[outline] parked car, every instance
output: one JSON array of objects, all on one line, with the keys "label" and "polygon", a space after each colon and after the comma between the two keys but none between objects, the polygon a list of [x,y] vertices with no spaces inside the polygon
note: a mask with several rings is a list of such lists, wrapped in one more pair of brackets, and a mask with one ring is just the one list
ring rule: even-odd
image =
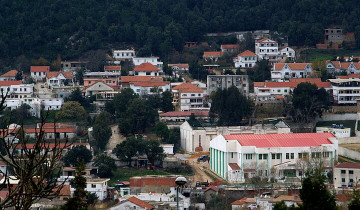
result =
[{"label": "parked car", "polygon": [[197,159],[197,162],[203,162],[211,160],[210,159],[210,157],[205,155],[203,155]]}]

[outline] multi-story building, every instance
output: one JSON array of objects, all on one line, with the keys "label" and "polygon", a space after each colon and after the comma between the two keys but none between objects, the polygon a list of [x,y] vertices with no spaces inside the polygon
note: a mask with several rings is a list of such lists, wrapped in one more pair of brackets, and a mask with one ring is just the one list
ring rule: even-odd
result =
[{"label": "multi-story building", "polygon": [[115,89],[119,89],[120,85],[120,73],[106,72],[90,72],[84,74],[84,89],[85,89],[94,84],[98,82],[101,82]]},{"label": "multi-story building", "polygon": [[18,71],[16,70],[11,70],[7,72],[0,76],[0,81],[13,81],[17,79],[15,78],[18,73]]},{"label": "multi-story building", "polygon": [[356,101],[360,99],[360,78],[350,78],[346,79],[329,79],[328,81],[331,83],[332,87],[332,94],[334,101],[334,103],[341,105],[348,105],[355,104],[358,102]]},{"label": "multi-story building", "polygon": [[326,61],[326,66],[327,70],[331,73],[336,73],[345,72],[348,74],[359,74],[360,72],[360,62],[350,62],[332,61]]},{"label": "multi-story building", "polygon": [[168,81],[162,81],[160,82],[136,82],[130,83],[130,87],[134,92],[134,93],[138,94],[143,97],[145,97],[149,95],[160,94],[166,91],[170,91],[170,82]]},{"label": "multi-story building", "polygon": [[204,102],[204,98],[205,94],[203,89],[193,84],[189,83],[182,83],[182,84],[175,86],[172,90],[174,98],[177,102],[176,107],[180,108],[180,111],[186,111],[195,110],[201,108],[203,108]]},{"label": "multi-story building", "polygon": [[290,94],[297,85],[303,82],[307,82],[313,84],[314,84],[319,88],[323,88],[329,92],[330,94],[331,86],[330,82],[321,82],[321,78],[305,78],[303,79],[292,79],[291,78],[289,82],[254,82],[254,90],[255,100],[261,102],[267,102],[272,101],[281,100],[286,96]]},{"label": "multi-story building", "polygon": [[157,76],[122,76],[121,79],[121,87],[123,88],[130,87],[130,83],[139,82],[161,82],[163,81],[163,77]]},{"label": "multi-story building", "polygon": [[256,54],[248,50],[247,50],[243,52],[237,55],[238,56],[234,59],[235,67],[238,68],[251,68],[255,66],[257,61],[257,57]]},{"label": "multi-story building", "polygon": [[89,62],[87,61],[68,61],[64,60],[66,61],[61,61],[61,70],[66,72],[71,71],[75,71],[82,68],[85,68],[87,63]]},{"label": "multi-story building", "polygon": [[285,56],[290,59],[293,60],[295,59],[296,55],[296,54],[295,50],[289,47],[285,46],[280,48],[279,49],[279,55]]},{"label": "multi-story building", "polygon": [[272,40],[268,38],[264,38],[255,42],[255,53],[259,58],[260,60],[264,59],[268,59],[271,62],[277,62],[278,60],[279,51],[278,48],[278,42]]},{"label": "multi-story building", "polygon": [[277,179],[289,176],[303,177],[306,167],[300,167],[302,161],[307,162],[309,161],[315,163],[322,162],[325,168],[331,168],[337,159],[338,153],[338,141],[334,135],[330,133],[290,133],[288,134],[258,134],[236,135],[220,135],[210,141],[210,169],[224,179],[233,182],[243,182],[248,178],[255,176],[266,177],[273,177]]},{"label": "multi-story building", "polygon": [[234,86],[239,89],[239,90],[243,95],[248,96],[249,92],[249,86],[248,75],[208,75],[207,78],[207,88],[209,96],[210,94],[218,89],[226,89],[231,87]]},{"label": "multi-story building", "polygon": [[189,71],[189,64],[168,64],[169,68],[170,66],[173,71],[173,75],[175,76],[178,76],[183,73],[188,73]]},{"label": "multi-story building", "polygon": [[45,79],[48,72],[50,72],[50,66],[32,66],[30,67],[31,77],[36,81],[40,81]]},{"label": "multi-story building", "polygon": [[199,152],[203,151],[207,152],[210,148],[210,141],[216,137],[221,134],[227,135],[238,134],[270,134],[291,133],[290,128],[284,121],[280,120],[275,120],[265,124],[260,124],[252,126],[205,126],[195,127],[190,125],[187,121],[183,123],[180,127],[180,138],[181,148],[188,152]]},{"label": "multi-story building", "polygon": [[134,76],[160,76],[160,75],[162,72],[155,66],[150,63],[143,63],[135,67],[134,70]]},{"label": "multi-story building", "polygon": [[121,74],[121,67],[120,65],[117,65],[113,66],[104,66],[104,72],[108,72],[117,73]]},{"label": "multi-story building", "polygon": [[150,63],[155,66],[159,69],[162,70],[163,68],[163,62],[159,61],[159,57],[135,57],[131,60],[133,60],[133,64],[136,66],[137,66],[143,63]]},{"label": "multi-story building", "polygon": [[360,164],[358,163],[348,163],[344,162],[342,163],[337,164],[339,165],[334,166],[333,173],[333,181],[335,189],[337,189],[342,188],[342,189],[346,188],[353,189],[358,183],[360,179]]},{"label": "multi-story building", "polygon": [[74,82],[74,75],[72,71],[68,72],[48,72],[46,76],[47,85],[51,88],[55,87],[62,86],[72,85]]},{"label": "multi-story building", "polygon": [[14,99],[20,98],[18,99],[24,98],[28,98],[33,97],[34,89],[34,84],[22,84],[22,82],[20,81],[0,81],[0,90],[4,95],[7,94],[7,99],[11,99],[16,98]]},{"label": "multi-story building", "polygon": [[305,78],[312,73],[313,69],[312,68],[312,64],[310,63],[274,63],[273,69],[271,71],[271,77],[272,81],[279,82],[283,81],[288,80],[291,78]]},{"label": "multi-story building", "polygon": [[125,60],[129,59],[129,60],[135,57],[135,50],[114,50],[113,53],[113,58],[115,58],[117,60]]},{"label": "multi-story building", "polygon": [[332,42],[341,44],[343,41],[343,29],[338,29],[340,28],[336,29],[337,28],[332,29],[328,28],[330,29],[325,29],[325,43],[330,43]]},{"label": "multi-story building", "polygon": [[330,127],[316,127],[316,133],[330,133],[334,134],[337,138],[341,138],[350,137],[351,135],[351,128],[345,128],[342,124],[338,125],[336,124],[334,124]]}]

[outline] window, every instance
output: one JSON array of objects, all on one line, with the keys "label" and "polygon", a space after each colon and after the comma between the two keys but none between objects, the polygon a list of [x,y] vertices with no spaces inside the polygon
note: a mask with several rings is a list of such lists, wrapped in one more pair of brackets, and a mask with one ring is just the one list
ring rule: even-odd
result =
[{"label": "window", "polygon": [[320,158],[320,152],[313,152],[312,154],[312,158]]},{"label": "window", "polygon": [[284,91],[286,94],[288,90],[286,89]]},{"label": "window", "polygon": [[281,153],[277,153],[276,155],[276,159],[281,159]]},{"label": "window", "polygon": [[349,174],[353,174],[353,170],[349,170]]},{"label": "window", "polygon": [[291,155],[291,159],[294,159],[294,153],[291,153],[290,157]]},{"label": "window", "polygon": [[272,159],[276,159],[276,154],[272,154]]},{"label": "window", "polygon": [[91,184],[91,188],[96,188],[96,184]]},{"label": "window", "polygon": [[245,157],[247,160],[252,159],[252,154],[246,154]]},{"label": "window", "polygon": [[342,182],[345,182],[345,178],[342,178]]},{"label": "window", "polygon": [[231,152],[231,158],[233,158],[233,152]]},{"label": "window", "polygon": [[327,158],[330,157],[330,152],[324,152],[323,155],[323,157]]},{"label": "window", "polygon": [[286,153],[286,159],[289,159],[290,157],[289,153]]},{"label": "window", "polygon": [[279,90],[278,88],[277,92],[281,92],[280,88]]},{"label": "window", "polygon": [[264,154],[262,155],[264,160],[268,159],[268,154]]},{"label": "window", "polygon": [[346,174],[346,170],[341,170],[341,174]]},{"label": "window", "polygon": [[351,183],[353,183],[353,179],[350,178],[349,181]]}]

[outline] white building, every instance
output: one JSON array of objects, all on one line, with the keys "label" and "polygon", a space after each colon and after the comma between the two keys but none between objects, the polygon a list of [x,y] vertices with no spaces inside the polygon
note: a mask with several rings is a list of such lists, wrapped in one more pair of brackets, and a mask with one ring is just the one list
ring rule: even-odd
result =
[{"label": "white building", "polygon": [[135,57],[135,50],[114,50],[113,53],[113,58],[115,58],[117,60],[124,60],[131,59]]},{"label": "white building", "polygon": [[281,47],[279,51],[279,54],[293,60],[294,58],[295,60],[296,54],[295,50],[289,47],[283,46],[285,47]]},{"label": "white building", "polygon": [[268,38],[264,38],[255,42],[255,54],[258,56],[260,60],[264,59],[268,59],[270,61],[277,61],[277,58],[279,54],[278,47],[278,42],[272,40]]},{"label": "white building", "polygon": [[85,92],[85,96],[89,96],[96,95],[102,92],[105,92],[114,91],[114,89],[113,87],[106,84],[103,82],[100,81],[96,82],[90,86],[84,88],[83,92]]},{"label": "white building", "polygon": [[243,52],[237,55],[238,56],[234,59],[235,67],[238,68],[251,68],[255,66],[257,61],[257,57],[256,54],[248,50],[247,50]]},{"label": "white building", "polygon": [[360,179],[360,164],[358,163],[350,163],[342,162],[344,163],[340,163],[334,167],[333,174],[333,181],[335,189],[344,188],[353,189],[358,183]]},{"label": "white building", "polygon": [[239,92],[245,96],[249,96],[249,84],[248,75],[208,75],[207,78],[207,93],[210,95],[218,89],[223,89],[221,90],[227,89],[233,86],[235,86],[239,91]]},{"label": "white building", "polygon": [[15,78],[18,73],[18,71],[16,70],[11,70],[7,72],[0,76],[0,81],[12,81],[17,79]]},{"label": "white building", "polygon": [[181,148],[188,152],[198,152],[203,151],[207,152],[210,148],[210,141],[216,137],[221,134],[231,135],[232,134],[270,134],[291,133],[290,128],[285,122],[281,121],[275,121],[271,123],[262,125],[246,126],[210,126],[192,127],[186,120],[180,127],[180,140]]},{"label": "white building", "polygon": [[127,199],[122,201],[118,204],[110,208],[110,210],[134,210],[132,209],[141,210],[150,210],[155,209],[155,207],[146,202],[135,197],[131,197]]},{"label": "white building", "polygon": [[31,77],[36,81],[40,81],[45,79],[48,72],[50,72],[50,66],[31,66],[30,70],[31,74]]},{"label": "white building", "polygon": [[274,63],[273,69],[271,71],[271,77],[272,81],[279,82],[283,81],[288,80],[291,78],[305,78],[309,76],[312,72],[313,71],[311,63]]},{"label": "white building", "polygon": [[160,94],[166,91],[170,91],[170,83],[169,81],[165,81],[163,82],[136,82],[130,83],[130,87],[133,91],[141,96],[145,96],[157,94]]},{"label": "white building", "polygon": [[181,84],[176,86],[172,89],[174,98],[176,106],[180,108],[181,111],[188,111],[200,108],[203,108],[204,102],[204,98],[205,94],[203,89],[193,84],[189,83],[183,83]]},{"label": "white building", "polygon": [[344,128],[344,126],[342,125],[338,125],[334,124],[330,127],[316,127],[316,133],[330,133],[334,134],[337,138],[341,138],[350,137],[351,135],[351,128]]},{"label": "white building", "polygon": [[159,69],[162,70],[163,68],[163,62],[161,62],[159,61],[159,57],[135,57],[131,60],[133,60],[133,64],[136,66],[137,66],[143,63],[150,63],[155,66]]},{"label": "white building", "polygon": [[155,66],[150,63],[143,63],[135,67],[134,70],[134,76],[160,76],[161,71]]},{"label": "white building", "polygon": [[29,98],[33,96],[34,90],[34,84],[22,84],[22,82],[20,81],[0,81],[0,90],[4,95],[7,94],[7,99],[18,98]]},{"label": "white building", "polygon": [[48,72],[46,76],[46,80],[47,84],[50,88],[62,86],[72,85],[74,82],[74,75],[72,71],[68,71],[70,72]]},{"label": "white building", "polygon": [[348,74],[359,74],[360,72],[360,62],[350,62],[332,61],[326,61],[326,66],[327,70],[331,73],[339,73],[344,71]]},{"label": "white building", "polygon": [[164,154],[171,155],[175,154],[174,153],[173,148],[174,148],[174,144],[160,144],[160,147],[162,147],[164,151]]},{"label": "white building", "polygon": [[291,133],[289,134],[259,134],[237,135],[220,135],[210,141],[210,169],[224,179],[231,182],[243,182],[248,178],[255,176],[266,177],[273,177],[277,179],[283,178],[289,176],[295,176],[302,177],[306,168],[301,167],[301,162],[310,159],[310,162],[317,162],[322,161],[325,167],[332,167],[338,156],[338,141],[334,135],[330,133]]},{"label": "white building", "polygon": [[239,49],[239,45],[237,44],[224,44],[226,45],[221,45],[221,47],[220,47],[222,52],[225,53],[234,53],[238,51]]},{"label": "white building", "polygon": [[360,99],[360,78],[351,78],[347,79],[329,79],[328,81],[331,83],[332,87],[332,95],[334,99],[334,103],[341,105],[350,104],[356,104],[358,99]]},{"label": "white building", "polygon": [[254,90],[255,100],[260,102],[264,102],[275,101],[284,99],[285,96],[290,95],[290,94],[297,86],[299,84],[302,82],[308,82],[312,84],[314,84],[319,88],[323,88],[329,92],[331,88],[331,84],[328,82],[321,82],[321,78],[305,78],[303,79],[292,79],[291,78],[289,82],[254,82]]},{"label": "white building", "polygon": [[[108,196],[108,190],[107,192],[108,187],[108,183],[110,180],[111,179],[103,178],[95,178],[93,179],[89,178],[88,177],[86,182],[87,182],[85,190],[90,193],[95,193],[100,201],[101,201],[105,200]],[[73,196],[75,189],[72,185],[71,189],[71,196]]]}]

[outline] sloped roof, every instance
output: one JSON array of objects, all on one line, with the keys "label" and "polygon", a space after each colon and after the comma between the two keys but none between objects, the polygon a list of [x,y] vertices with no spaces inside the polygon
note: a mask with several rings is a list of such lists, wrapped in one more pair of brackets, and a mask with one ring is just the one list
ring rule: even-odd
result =
[{"label": "sloped roof", "polygon": [[113,91],[114,89],[114,88],[103,82],[99,81],[87,87],[85,90],[95,86],[96,85],[100,83],[112,89]]},{"label": "sloped roof", "polygon": [[18,72],[17,70],[11,70],[7,72],[0,76],[1,77],[15,77]]},{"label": "sloped roof", "polygon": [[257,134],[223,135],[226,140],[236,140],[243,146],[254,146],[258,148],[277,147],[299,147],[320,146],[323,144],[332,144],[332,142],[328,139],[336,137],[330,133],[289,133],[287,134]]},{"label": "sloped roof", "polygon": [[286,64],[291,70],[303,70],[305,69],[307,65],[313,65],[310,63],[275,63],[274,65],[274,69],[277,70],[282,70]]},{"label": "sloped roof", "polygon": [[348,78],[360,78],[360,74],[350,74],[349,73]]},{"label": "sloped roof", "polygon": [[[258,39],[257,43],[261,43],[272,42],[276,42],[268,38],[264,38],[259,40]],[[267,42],[267,40],[268,40],[268,41]]]},{"label": "sloped roof", "polygon": [[[44,133],[54,133],[56,130],[56,133],[73,133],[75,132],[75,128],[73,127],[61,128],[57,128],[51,127],[53,128],[43,128]],[[25,133],[39,133],[40,131],[40,129],[25,129]]]},{"label": "sloped roof", "polygon": [[276,203],[282,201],[289,201],[296,202],[298,203],[303,201],[299,198],[301,197],[295,196],[285,195],[282,195],[278,196],[279,197],[273,199],[271,202]]},{"label": "sloped roof", "polygon": [[245,198],[247,197],[243,198],[239,200],[237,200],[230,204],[235,205],[242,205],[246,203],[255,203],[255,199],[253,198]]},{"label": "sloped roof", "polygon": [[256,54],[249,50],[247,50],[243,52],[239,54],[237,55],[239,56],[256,56]]},{"label": "sloped roof", "polygon": [[31,66],[30,69],[31,72],[50,72],[50,66]]},{"label": "sloped roof", "polygon": [[334,167],[336,168],[349,168],[356,169],[360,169],[360,163],[352,163],[342,162],[344,163],[339,163],[339,164]]},{"label": "sloped roof", "polygon": [[139,65],[134,68],[134,71],[143,72],[159,71],[159,69],[155,66],[150,63],[143,63]]},{"label": "sloped roof", "polygon": [[205,51],[203,55],[204,56],[216,56],[221,57],[223,54],[223,52],[219,51]]},{"label": "sloped roof", "polygon": [[239,165],[236,163],[230,163],[228,164],[231,169],[234,170],[240,170],[241,169]]},{"label": "sloped roof", "polygon": [[225,45],[221,45],[221,49],[235,49],[239,48],[239,45],[235,44],[223,44]]},{"label": "sloped roof", "polygon": [[155,207],[146,202],[139,199],[135,197],[131,197],[128,199],[124,201],[128,201],[139,206],[148,210],[154,209]]},{"label": "sloped roof", "polygon": [[104,66],[104,71],[121,71],[121,66],[119,65],[117,66]]},{"label": "sloped roof", "polygon": [[217,188],[214,186],[210,186],[208,187],[203,191],[205,192],[209,190],[214,190],[212,191],[218,192],[219,191],[218,188]]},{"label": "sloped roof", "polygon": [[22,84],[22,81],[0,81],[0,86],[5,86],[18,85]]},{"label": "sloped roof", "polygon": [[121,81],[122,83],[135,82],[141,82],[158,81],[163,81],[163,78],[159,76],[123,76],[121,77]]},{"label": "sloped roof", "polygon": [[177,90],[182,93],[203,93],[203,89],[193,84],[189,83],[183,83],[179,85],[174,87],[174,88],[172,89]]},{"label": "sloped roof", "polygon": [[254,82],[254,87],[265,87],[269,88],[280,87],[286,87],[293,88],[297,87],[300,83],[304,82],[308,82],[309,83],[314,84],[319,88],[327,88],[331,87],[331,83],[329,82],[313,81],[310,80],[308,81],[305,80],[305,81],[300,80],[295,82],[294,81],[286,82],[264,82],[263,86],[261,83],[255,85],[255,83]]},{"label": "sloped roof", "polygon": [[265,86],[265,82],[254,82],[253,85],[254,83],[254,87],[264,87]]}]

